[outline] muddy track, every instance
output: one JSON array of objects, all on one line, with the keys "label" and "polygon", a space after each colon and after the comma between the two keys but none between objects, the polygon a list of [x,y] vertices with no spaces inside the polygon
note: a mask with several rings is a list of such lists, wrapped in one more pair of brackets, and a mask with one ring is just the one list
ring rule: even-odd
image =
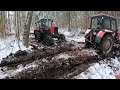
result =
[{"label": "muddy track", "polygon": [[[37,65],[38,65],[38,66],[34,68],[30,68],[26,69],[12,77],[7,77],[8,80],[8,78],[11,79],[9,78],[20,79],[28,79],[26,78],[33,79],[55,79],[66,78],[66,79],[70,78],[76,74],[77,74],[77,70],[75,74],[75,71],[72,75],[68,75],[66,74],[70,73],[76,69],[76,67],[79,67],[78,72],[85,70],[87,68],[81,67],[81,66],[85,65],[85,67],[89,67],[88,66],[83,63],[90,62],[92,61],[90,60],[98,60],[97,54],[91,53],[92,51],[88,51],[82,50],[84,51],[75,50],[73,54],[73,51],[70,51],[66,52],[56,55],[49,60],[47,60],[48,56],[45,60],[45,57],[44,59],[36,60],[31,63],[28,64],[33,64],[33,63]],[[92,55],[88,55],[90,52],[91,54]],[[65,57],[62,56],[65,55]],[[84,57],[87,56],[87,58]],[[85,53],[88,52],[87,54]]]},{"label": "muddy track", "polygon": [[[88,49],[82,49],[84,44],[83,43],[67,42],[62,42],[64,43],[59,43],[58,45],[50,47],[44,46],[46,47],[40,48],[36,48],[39,50],[34,50],[34,51],[29,53],[24,51],[19,51],[13,55],[11,55],[7,57],[1,62],[0,66],[2,67],[7,66],[5,67],[10,67],[9,69],[17,68],[17,66],[21,64],[24,68],[25,67],[28,65],[32,65],[33,64],[37,66],[33,68],[34,67],[27,68],[25,69],[13,76],[9,76],[5,78],[8,79],[70,79],[74,77],[76,75],[82,72],[89,67],[89,64],[92,63],[97,62],[106,58],[106,57],[101,56],[101,58],[94,50]],[[120,54],[117,55],[120,56]]]},{"label": "muddy track", "polygon": [[47,47],[40,49],[36,51],[34,51],[30,53],[28,53],[24,51],[19,51],[15,53],[15,54],[11,56],[11,55],[5,58],[3,58],[5,59],[1,61],[0,65],[1,67],[9,65],[15,65],[22,64],[24,62],[31,62],[35,60],[39,60],[39,59],[51,56],[53,57],[55,55],[63,52],[70,51],[74,49],[75,48],[71,46],[74,46],[70,43],[71,44],[67,43],[62,43],[62,44],[53,48],[47,48]]}]

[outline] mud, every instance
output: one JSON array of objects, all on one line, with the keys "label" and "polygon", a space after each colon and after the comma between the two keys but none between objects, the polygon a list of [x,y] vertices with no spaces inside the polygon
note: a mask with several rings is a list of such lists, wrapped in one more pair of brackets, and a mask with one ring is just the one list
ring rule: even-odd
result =
[{"label": "mud", "polygon": [[[83,49],[84,45],[84,43],[70,42],[61,42],[63,43],[58,43],[53,46],[44,46],[41,44],[36,44],[34,43],[33,48],[34,48],[33,51],[29,52],[23,51],[19,51],[14,54],[11,54],[2,60],[0,64],[0,67],[7,67],[7,70],[17,69],[19,65],[22,65],[22,67],[25,67],[29,65],[37,65],[34,67],[27,68],[16,74],[12,76],[7,76],[6,79],[71,79],[76,75],[82,72],[87,69],[90,65],[88,64],[92,63],[97,62],[107,57],[101,57],[92,49]],[[37,49],[34,49],[36,48],[37,46]],[[34,47],[35,46],[35,48]]]}]

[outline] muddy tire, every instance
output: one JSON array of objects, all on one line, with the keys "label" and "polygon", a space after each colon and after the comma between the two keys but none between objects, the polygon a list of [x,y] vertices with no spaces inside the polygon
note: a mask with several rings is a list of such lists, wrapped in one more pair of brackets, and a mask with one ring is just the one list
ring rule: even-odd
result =
[{"label": "muddy tire", "polygon": [[58,39],[58,40],[63,41],[65,41],[66,40],[64,35],[63,34],[59,34]]},{"label": "muddy tire", "polygon": [[38,31],[34,31],[35,40],[37,40],[37,35]]},{"label": "muddy tire", "polygon": [[45,45],[49,46],[54,45],[54,41],[52,37],[50,36],[45,36],[43,42]]},{"label": "muddy tire", "polygon": [[35,39],[37,42],[41,42],[42,41],[42,37],[40,32],[39,31],[35,31],[34,33],[35,37]]},{"label": "muddy tire", "polygon": [[85,43],[84,48],[90,48],[91,47],[91,43],[85,40]]},{"label": "muddy tire", "polygon": [[110,34],[105,35],[102,39],[102,41],[101,41],[99,46],[100,52],[101,52],[106,55],[109,54],[113,47],[114,41],[113,36]]}]

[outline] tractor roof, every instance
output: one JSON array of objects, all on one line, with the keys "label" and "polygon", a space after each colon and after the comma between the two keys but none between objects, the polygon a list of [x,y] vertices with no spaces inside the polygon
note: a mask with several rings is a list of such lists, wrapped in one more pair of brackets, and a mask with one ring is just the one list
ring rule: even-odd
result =
[{"label": "tractor roof", "polygon": [[40,21],[41,20],[54,20],[52,19],[48,19],[42,18],[44,19],[40,19],[36,21],[35,22],[35,23]]},{"label": "tractor roof", "polygon": [[104,14],[98,14],[91,17],[103,16],[108,17],[115,19],[117,19],[115,17],[110,15]]}]

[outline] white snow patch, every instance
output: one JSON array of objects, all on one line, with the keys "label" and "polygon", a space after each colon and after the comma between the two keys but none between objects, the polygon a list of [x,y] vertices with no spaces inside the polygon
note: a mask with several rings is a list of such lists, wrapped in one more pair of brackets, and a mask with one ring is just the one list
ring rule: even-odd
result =
[{"label": "white snow patch", "polygon": [[67,54],[60,54],[56,57],[60,59],[60,58],[69,59],[67,58],[72,57]]},{"label": "white snow patch", "polygon": [[78,42],[85,42],[85,39],[83,35],[81,33],[81,37],[80,35],[78,36],[73,37],[69,37],[68,36],[67,41],[73,41],[71,40]]},{"label": "white snow patch", "polygon": [[73,56],[69,56],[68,54],[58,54],[58,55],[52,58],[53,59],[57,59],[55,60],[60,59],[65,59],[65,60]]},{"label": "white snow patch", "polygon": [[2,59],[3,58],[7,56],[11,53],[14,53],[18,51],[19,50],[31,50],[29,46],[29,48],[26,48],[23,44],[21,40],[18,45],[18,41],[17,43],[15,36],[14,35],[10,36],[5,38],[7,39],[4,39],[0,38],[0,62]]},{"label": "white snow patch", "polygon": [[105,60],[103,61],[98,62],[100,63],[95,63],[91,66],[84,72],[83,72],[80,74],[74,77],[74,79],[116,79],[115,75],[120,74],[120,62],[119,58],[112,59],[112,57],[110,61]]},{"label": "white snow patch", "polygon": [[78,32],[77,33],[68,31],[67,29],[63,29],[59,30],[59,33],[64,34],[67,40],[68,41],[72,41],[81,42],[85,42],[84,34],[82,34],[78,33],[82,30],[78,30]]},{"label": "white snow patch", "polygon": [[[0,79],[3,79],[7,77],[11,77],[14,76],[20,72],[22,72],[24,70],[30,68],[34,68],[39,66],[35,64],[29,64],[30,65],[26,65],[24,68],[21,64],[17,69],[11,70],[10,70],[3,72],[0,70]],[[0,69],[1,69],[1,68],[0,67]]]}]

